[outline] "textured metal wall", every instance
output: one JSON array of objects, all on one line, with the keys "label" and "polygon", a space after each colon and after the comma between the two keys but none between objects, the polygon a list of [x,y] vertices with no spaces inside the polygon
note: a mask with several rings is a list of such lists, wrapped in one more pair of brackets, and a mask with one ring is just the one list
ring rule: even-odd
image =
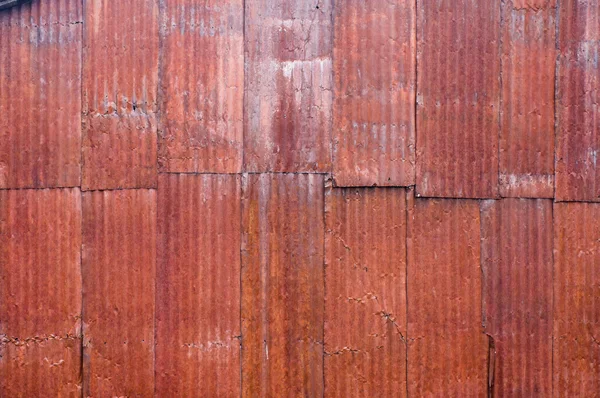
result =
[{"label": "textured metal wall", "polygon": [[599,78],[600,0],[130,0],[0,0],[0,24],[0,397],[280,397],[600,397],[600,281]]}]

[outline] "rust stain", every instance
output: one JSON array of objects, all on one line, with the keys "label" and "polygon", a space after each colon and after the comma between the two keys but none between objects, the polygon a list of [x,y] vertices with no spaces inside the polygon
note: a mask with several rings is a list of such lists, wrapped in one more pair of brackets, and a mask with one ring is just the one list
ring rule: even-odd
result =
[{"label": "rust stain", "polygon": [[248,174],[243,177],[242,216],[242,342],[243,346],[242,365],[242,396],[247,397],[288,395],[293,396],[323,396],[324,262],[324,176],[312,174]]},{"label": "rust stain", "polygon": [[240,240],[241,192],[240,175],[186,175],[172,174],[159,177],[158,202],[158,246],[156,312],[156,395],[162,397],[180,396],[191,397],[240,396]]},{"label": "rust stain", "polygon": [[159,164],[162,172],[202,172],[235,173],[241,171],[242,163],[243,135],[244,51],[244,8],[242,0],[212,0],[200,2],[193,0],[163,0],[160,15],[161,58],[160,67],[160,101],[161,115]]},{"label": "rust stain", "polygon": [[498,151],[500,92],[500,2],[471,0],[418,0],[417,61],[418,74],[417,91],[417,145],[416,188],[418,196],[477,198],[493,198],[498,196]]},{"label": "rust stain", "polygon": [[600,205],[588,203],[556,203],[554,207],[555,220],[554,241],[555,245],[554,298],[554,397],[597,397],[600,391],[600,305]]},{"label": "rust stain", "polygon": [[97,114],[85,118],[83,142],[82,149],[83,169],[82,190],[133,188],[143,187],[155,188],[157,184],[157,137],[155,116],[136,112],[132,112],[124,118],[114,113],[107,115]]},{"label": "rust stain", "polygon": [[485,201],[481,203],[482,258],[484,298],[484,326],[486,334],[493,338],[496,349],[493,397],[535,396],[552,396],[552,331],[553,225],[552,201],[543,199],[504,199],[499,201]]},{"label": "rust stain", "polygon": [[600,27],[599,23],[600,5],[597,1],[587,1],[565,0],[560,5],[559,67],[557,100],[558,118],[556,161],[556,200],[600,201],[600,173],[597,173],[598,165],[598,153],[600,149],[598,100],[600,83],[599,53]]},{"label": "rust stain", "polygon": [[154,329],[156,234],[156,191],[141,190],[95,191],[83,193],[83,260],[84,382],[84,396],[125,396],[148,397],[154,395]]},{"label": "rust stain", "polygon": [[81,389],[81,265],[80,261],[81,233],[81,196],[78,188],[70,189],[35,190],[0,190],[0,395],[8,397],[61,396],[80,397]]},{"label": "rust stain", "polygon": [[326,199],[325,341],[325,397],[351,397],[355,396],[384,397],[406,396],[406,304],[406,191],[402,189],[378,189],[374,188],[336,189],[329,190]]},{"label": "rust stain", "polygon": [[336,3],[334,30],[333,68],[335,95],[333,113],[333,146],[334,152],[333,175],[336,186],[404,186],[415,185],[415,97],[416,75],[416,18],[415,1],[404,0],[382,1],[343,0]]},{"label": "rust stain", "polygon": [[543,1],[531,2],[527,5],[515,0],[503,3],[502,50],[502,102],[500,144],[500,195],[507,197],[554,198],[554,104],[556,52],[555,48],[556,30],[555,17],[556,11]]},{"label": "rust stain", "polygon": [[0,188],[46,188],[79,186],[80,176],[81,110],[81,78],[82,18],[80,1],[64,0],[59,4],[55,1],[37,1],[0,12],[0,63],[2,71],[0,75]]},{"label": "rust stain", "polygon": [[409,210],[408,257],[407,277],[408,283],[408,395],[414,397],[482,397],[487,396],[489,342],[481,327],[482,302],[481,297],[480,236],[480,219],[478,202],[470,200],[444,200],[416,199]]},{"label": "rust stain", "polygon": [[289,0],[246,0],[245,5],[245,40],[246,54],[244,156],[246,172],[326,172],[331,170],[332,87],[332,0],[297,1]]}]

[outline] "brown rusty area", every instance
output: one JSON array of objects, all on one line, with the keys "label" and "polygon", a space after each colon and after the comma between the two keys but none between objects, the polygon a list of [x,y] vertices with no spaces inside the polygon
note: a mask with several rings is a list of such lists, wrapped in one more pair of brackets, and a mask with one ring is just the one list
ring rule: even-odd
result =
[{"label": "brown rusty area", "polygon": [[0,397],[600,397],[600,163],[599,81],[600,0],[0,0]]}]

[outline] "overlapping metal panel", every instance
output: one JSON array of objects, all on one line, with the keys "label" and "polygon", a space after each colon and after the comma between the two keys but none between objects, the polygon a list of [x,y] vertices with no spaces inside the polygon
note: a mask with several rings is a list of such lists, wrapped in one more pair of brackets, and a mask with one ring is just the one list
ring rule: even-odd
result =
[{"label": "overlapping metal panel", "polygon": [[493,397],[536,396],[552,396],[552,363],[553,235],[552,201],[543,199],[504,199],[499,201],[486,201],[481,204],[482,259],[484,302],[484,326],[486,333],[493,338],[495,352],[493,393]]},{"label": "overlapping metal panel", "polygon": [[598,102],[600,82],[600,69],[598,64],[600,32],[600,4],[594,0],[565,0],[560,2],[559,49],[560,53],[557,83],[557,99],[558,118],[556,160],[556,200],[600,201],[600,176],[597,159],[600,148],[600,134]]},{"label": "overlapping metal panel", "polygon": [[406,191],[402,189],[378,189],[374,188],[336,189],[327,192],[326,205],[325,331],[325,397],[406,397],[406,339],[407,335],[406,258]]},{"label": "overlapping metal panel", "polygon": [[498,150],[500,99],[500,2],[472,0],[418,0],[417,37],[417,149],[416,186],[418,196],[440,197],[491,198],[498,196]]},{"label": "overlapping metal panel", "polygon": [[199,2],[194,0],[161,0],[160,23],[161,49],[160,74],[160,107],[161,115],[159,164],[162,171],[173,172],[200,172],[233,173],[241,171],[242,163],[243,135],[244,57],[244,6],[242,0],[212,0]]},{"label": "overlapping metal panel", "polygon": [[80,178],[81,114],[81,73],[82,21],[81,2],[74,0],[38,1],[3,10],[0,15],[0,188],[46,188],[79,186]]},{"label": "overlapping metal panel", "polygon": [[328,172],[331,168],[332,86],[332,0],[321,0],[317,2],[286,0],[246,0],[245,5],[245,49],[246,53],[244,156],[245,170],[251,172]]},{"label": "overlapping metal panel", "polygon": [[241,387],[240,362],[241,355],[240,308],[240,240],[241,192],[240,177],[235,175],[192,175],[170,174],[159,177],[158,202],[158,237],[156,309],[156,395],[162,397],[220,397],[239,396]]},{"label": "overlapping metal panel", "polygon": [[244,176],[242,203],[242,297],[241,301],[242,321],[242,397],[289,395],[296,396],[323,396],[324,264],[324,176],[314,174],[250,174]]},{"label": "overlapping metal panel", "polygon": [[83,364],[83,396],[129,396],[148,397],[154,395],[154,333],[156,234],[157,213],[156,190],[134,190],[94,191],[83,193],[83,244],[82,248],[84,357]]},{"label": "overlapping metal panel", "polygon": [[443,200],[417,199],[409,206],[407,287],[408,301],[408,395],[414,397],[436,396],[453,397],[482,397],[488,394],[489,339],[483,332],[481,325],[482,304],[481,297],[480,236],[479,202],[468,200]]},{"label": "overlapping metal panel", "polygon": [[83,107],[85,128],[83,158],[83,189],[155,188],[157,180],[157,135],[155,118],[157,110],[159,37],[158,30],[158,0],[113,1],[109,0],[86,0],[85,7],[83,90]]},{"label": "overlapping metal panel", "polygon": [[81,198],[79,189],[31,190],[0,190],[0,397],[79,396],[81,392],[81,266],[80,261],[81,233]]},{"label": "overlapping metal panel", "polygon": [[597,397],[600,392],[600,310],[600,205],[587,203],[561,203],[554,206],[555,227],[554,232],[554,256],[555,260],[554,279],[554,360],[554,397]]},{"label": "overlapping metal panel", "polygon": [[502,46],[502,101],[500,147],[500,196],[509,197],[554,198],[554,130],[555,118],[554,111],[556,44],[556,0],[535,1],[510,0],[503,3]]},{"label": "overlapping metal panel", "polygon": [[336,186],[405,186],[414,185],[415,175],[415,98],[416,74],[416,2],[407,0],[379,1],[346,0],[336,2],[334,29],[333,71],[334,75],[333,173]]}]

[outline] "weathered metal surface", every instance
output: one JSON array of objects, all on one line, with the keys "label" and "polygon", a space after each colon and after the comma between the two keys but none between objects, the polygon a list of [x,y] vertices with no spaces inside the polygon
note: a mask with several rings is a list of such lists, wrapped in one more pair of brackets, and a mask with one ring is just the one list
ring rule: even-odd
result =
[{"label": "weathered metal surface", "polygon": [[150,397],[154,395],[154,329],[156,234],[156,192],[151,190],[86,191],[83,195],[83,244],[82,248],[83,262],[83,330],[84,334],[83,391],[85,397],[116,396]]},{"label": "weathered metal surface", "polygon": [[552,258],[553,238],[552,200],[504,199],[499,201],[484,201],[481,205],[482,258],[484,311],[484,328],[487,334],[493,338],[495,353],[494,367],[492,371],[494,383],[492,397],[534,396],[547,397],[552,396],[552,292],[553,262]]},{"label": "weathered metal surface", "polygon": [[82,27],[81,2],[73,0],[63,0],[60,5],[54,1],[35,1],[0,13],[0,160],[0,188],[41,188],[78,186],[80,179],[81,111],[81,31]]},{"label": "weathered metal surface", "polygon": [[329,191],[326,198],[325,341],[325,397],[393,397],[406,396],[406,231],[406,191],[402,189],[363,188],[359,189],[334,189]]},{"label": "weathered metal surface", "polygon": [[554,397],[596,397],[600,396],[600,304],[600,204],[558,203],[554,207],[555,226],[554,251],[555,266],[554,273]]},{"label": "weathered metal surface", "polygon": [[556,1],[525,2],[517,0],[510,0],[503,3],[502,50],[502,100],[500,150],[500,195],[507,197],[554,198],[554,128],[555,120],[554,109],[556,46]]},{"label": "weathered metal surface", "polygon": [[498,196],[498,149],[500,94],[500,2],[471,0],[418,0],[417,59],[418,76],[417,91],[417,147],[416,186],[418,196],[481,198],[492,198]]},{"label": "weathered metal surface", "polygon": [[80,257],[81,235],[81,197],[78,189],[54,189],[50,190],[0,190],[0,397],[64,396],[69,397],[81,396],[81,270]]},{"label": "weathered metal surface", "polygon": [[111,1],[107,0],[87,0],[85,5],[83,104],[85,128],[83,157],[84,161],[83,182],[84,189],[155,188],[157,176],[157,134],[155,116],[157,109],[159,38],[158,19],[158,0]]},{"label": "weathered metal surface", "polygon": [[416,75],[416,18],[415,1],[402,0],[365,2],[361,0],[343,0],[336,3],[334,29],[333,72],[334,76],[333,141],[333,175],[336,186],[404,186],[415,185],[415,97]]},{"label": "weathered metal surface", "polygon": [[242,298],[241,302],[242,320],[242,396],[247,397],[288,395],[293,396],[323,396],[324,262],[324,222],[323,217],[324,197],[323,176],[312,174],[250,174],[244,176],[242,203]]},{"label": "weathered metal surface", "polygon": [[121,117],[115,113],[106,115],[101,114],[91,115],[84,119],[82,154],[83,168],[82,190],[148,187],[156,187],[157,181],[157,133],[155,116],[134,112],[125,117]]},{"label": "weathered metal surface", "polygon": [[162,397],[239,397],[241,385],[240,374],[240,239],[241,193],[240,176],[232,175],[187,175],[172,174],[159,176],[158,203],[158,243],[156,307],[156,395]]},{"label": "weathered metal surface", "polygon": [[242,0],[211,0],[199,2],[195,0],[161,0],[160,24],[161,54],[160,90],[161,94],[160,170],[170,172],[202,172],[233,173],[241,171],[242,163],[243,135],[244,51],[244,8]]},{"label": "weathered metal surface", "polygon": [[32,0],[0,0],[0,10],[5,9],[6,9],[17,6],[17,5],[21,5],[30,1]]},{"label": "weathered metal surface", "polygon": [[414,397],[487,397],[489,341],[481,329],[482,304],[481,299],[480,236],[480,219],[478,202],[466,200],[434,200],[416,199],[414,205],[409,205],[407,288],[408,298],[408,395]]},{"label": "weathered metal surface", "polygon": [[559,45],[560,50],[557,99],[558,120],[556,164],[556,200],[600,201],[600,176],[597,159],[600,148],[599,106],[598,101],[600,82],[600,69],[598,63],[599,52],[598,43],[600,39],[600,2],[589,0],[565,0],[560,3],[559,12],[560,16]]},{"label": "weathered metal surface", "polygon": [[253,172],[327,172],[331,167],[332,89],[332,0],[307,1],[279,0],[246,0],[245,5],[245,44],[246,52],[244,157],[245,170]]}]

